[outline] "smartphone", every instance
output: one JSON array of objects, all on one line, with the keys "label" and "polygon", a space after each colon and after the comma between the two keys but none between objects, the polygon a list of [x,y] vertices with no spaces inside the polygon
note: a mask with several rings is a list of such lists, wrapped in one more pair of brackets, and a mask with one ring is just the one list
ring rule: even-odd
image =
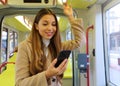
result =
[{"label": "smartphone", "polygon": [[67,58],[67,60],[70,55],[71,51],[72,50],[64,50],[60,52],[57,58],[57,64],[56,62],[55,67],[57,67],[61,64],[63,60]]}]

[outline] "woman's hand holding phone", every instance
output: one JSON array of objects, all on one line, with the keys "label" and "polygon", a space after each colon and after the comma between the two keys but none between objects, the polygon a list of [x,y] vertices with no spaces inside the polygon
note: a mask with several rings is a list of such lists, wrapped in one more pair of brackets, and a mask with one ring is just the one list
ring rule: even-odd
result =
[{"label": "woman's hand holding phone", "polygon": [[57,64],[57,59],[53,60],[54,61],[50,64],[49,68],[45,71],[46,78],[49,78],[53,76],[61,75],[66,69],[68,61],[68,59],[64,59],[64,61],[57,67],[55,67],[56,62]]},{"label": "woman's hand holding phone", "polygon": [[56,62],[55,67],[57,67],[61,64],[64,59],[68,59],[70,55],[71,51],[72,50],[64,50],[60,52],[57,58],[57,64]]}]

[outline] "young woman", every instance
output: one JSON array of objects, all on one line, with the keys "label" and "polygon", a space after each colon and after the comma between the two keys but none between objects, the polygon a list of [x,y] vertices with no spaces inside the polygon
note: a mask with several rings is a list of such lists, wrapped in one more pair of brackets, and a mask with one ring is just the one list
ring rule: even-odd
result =
[{"label": "young woman", "polygon": [[60,51],[65,50],[72,50],[76,48],[80,47],[80,46],[84,39],[84,33],[83,29],[82,20],[80,19],[75,19],[74,20],[72,7],[65,3],[63,7],[64,11],[70,22],[71,26],[74,36],[74,40],[66,41],[62,43],[60,37],[60,33],[56,16],[50,9],[41,9],[36,16],[34,21],[33,24],[32,30],[29,37],[26,40],[19,44],[17,57],[16,62],[16,80],[15,85],[18,86],[61,86],[61,80],[63,76],[63,74],[67,66],[67,59],[66,59],[57,67],[55,67],[55,65],[57,61],[56,57],[57,57]]}]

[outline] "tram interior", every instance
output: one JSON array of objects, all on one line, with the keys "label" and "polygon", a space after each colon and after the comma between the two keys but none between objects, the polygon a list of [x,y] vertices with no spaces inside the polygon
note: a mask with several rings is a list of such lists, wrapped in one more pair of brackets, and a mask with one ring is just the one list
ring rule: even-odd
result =
[{"label": "tram interior", "polygon": [[[61,37],[63,41],[66,40],[66,35],[68,32],[68,39],[71,39],[71,33],[69,27],[70,29],[69,23],[67,19],[63,13],[62,10],[62,0],[59,0],[55,3],[57,4],[53,4],[51,0],[48,4],[46,4],[42,3],[40,7],[39,5],[41,4],[34,4],[36,5],[29,3],[24,3],[23,5],[22,0],[8,0],[8,5],[0,5],[1,11],[3,8],[3,14],[4,16],[2,24],[2,28],[4,32],[6,32],[6,28],[9,28],[9,30],[7,31],[11,32],[9,35],[8,39],[10,40],[9,36],[10,37],[11,37],[12,31],[17,33],[18,40],[15,40],[18,44],[26,38],[30,31],[31,25],[32,27],[32,22],[34,18],[34,14],[41,8],[45,6],[48,7],[49,7],[55,11],[58,16],[59,23],[60,27],[60,32],[61,30],[62,37]],[[75,17],[84,17],[84,22],[87,22],[86,21],[86,17],[89,15],[86,15],[90,12],[87,12],[91,7],[92,6],[97,3],[102,3],[105,1],[103,0],[99,1],[95,0],[80,0],[78,4],[78,1],[76,0],[68,0],[68,3],[71,4],[74,10],[74,13]],[[73,77],[72,64],[70,64],[71,62],[67,65],[69,65],[69,66],[65,74],[63,82],[64,83],[63,86],[72,86],[73,84]],[[13,50],[14,49],[12,44],[13,40],[11,40],[9,44],[8,51],[2,51],[3,53],[8,52],[7,56],[6,57],[10,56],[9,55]],[[0,80],[2,84],[3,83],[4,86],[6,85],[5,80],[7,81],[11,81],[10,80],[10,78],[7,79],[3,78]],[[13,86],[14,82],[14,79],[11,79],[12,81],[12,83],[10,82],[8,82],[9,86]],[[10,71],[9,67],[9,65],[11,66],[9,63],[8,66],[7,64],[9,70],[8,73],[11,71],[14,75],[14,73],[12,69]],[[81,52],[85,52],[85,48],[84,46],[82,50]],[[85,23],[85,28],[88,26],[88,25],[89,24]],[[0,76],[4,75],[4,74],[6,70],[0,75]],[[79,53],[80,50],[79,49],[75,51]],[[3,58],[2,61],[4,62],[6,59]],[[8,76],[12,78],[13,78],[13,74],[12,76]],[[8,74],[6,74],[6,78],[8,75]],[[80,81],[76,80],[78,84],[78,82]],[[12,57],[15,59],[15,56]],[[79,71],[75,71],[76,73]],[[76,83],[75,80],[74,83]],[[14,62],[13,59],[12,61]],[[71,59],[69,60],[71,61]],[[13,66],[15,65],[11,65]],[[76,76],[75,78],[77,78]],[[51,5],[52,4],[54,5]],[[32,9],[29,9],[30,8]],[[10,60],[11,62],[11,59]]]},{"label": "tram interior", "polygon": [[[86,34],[88,34],[88,37],[89,45],[86,44],[79,48],[73,51],[73,52],[70,56],[70,57],[67,70],[65,72],[63,80],[63,86],[108,86],[107,83],[108,79],[106,79],[107,74],[106,73],[107,69],[106,71],[105,60],[104,56],[106,55],[102,52],[104,52],[103,29],[103,13],[103,8],[101,7],[105,7],[106,3],[111,1],[113,0],[67,0],[68,2],[73,7],[74,15],[77,18],[83,18],[85,35]],[[62,5],[66,0],[50,0],[46,3],[47,0],[40,0],[43,2],[31,3],[26,3],[22,2],[25,0],[1,0],[0,3],[0,20],[1,38],[0,42],[1,46],[0,61],[0,85],[3,86],[14,86],[15,82],[14,79],[14,75],[15,71],[14,70],[16,55],[18,53],[14,53],[14,55],[11,54],[16,46],[21,42],[26,39],[26,38],[29,34],[31,30],[32,23],[34,19],[35,14],[42,8],[46,7],[51,9],[54,10],[57,15],[57,20],[58,18],[60,28],[62,41],[68,40],[72,39],[72,35],[69,22],[67,18],[63,13],[62,9]],[[87,77],[87,72],[80,72],[78,65],[78,56],[80,53],[83,54],[89,54],[89,80]],[[1,65],[5,62],[9,62],[2,68],[1,69]],[[113,81],[118,84],[116,86],[120,86],[120,82],[119,84],[120,77],[118,81]],[[86,47],[90,47],[89,48],[88,52],[86,51]],[[89,33],[86,33],[88,29]],[[111,86],[115,86],[113,85],[108,85]],[[119,63],[117,64],[120,64],[120,60]],[[6,1],[8,2],[3,2]]]}]

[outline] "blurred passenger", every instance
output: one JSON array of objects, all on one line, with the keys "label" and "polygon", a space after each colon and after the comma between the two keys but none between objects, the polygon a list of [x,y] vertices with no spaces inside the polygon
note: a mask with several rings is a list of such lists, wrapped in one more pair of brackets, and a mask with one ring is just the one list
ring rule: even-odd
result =
[{"label": "blurred passenger", "polygon": [[19,44],[16,62],[16,80],[15,85],[18,86],[62,86],[61,79],[62,81],[64,71],[66,70],[68,60],[66,59],[57,67],[58,68],[54,67],[57,61],[56,57],[57,57],[60,51],[65,50],[73,50],[76,48],[80,47],[81,43],[85,40],[85,37],[83,29],[83,24],[81,19],[74,19],[73,15],[73,11],[71,6],[70,6],[66,3],[64,3],[63,8],[64,12],[68,18],[70,22],[74,36],[74,40],[66,41],[62,43],[61,41],[57,18],[55,14],[52,10],[45,8],[46,9],[41,9],[36,16],[34,21],[33,23],[32,30],[29,37],[26,40]]}]

